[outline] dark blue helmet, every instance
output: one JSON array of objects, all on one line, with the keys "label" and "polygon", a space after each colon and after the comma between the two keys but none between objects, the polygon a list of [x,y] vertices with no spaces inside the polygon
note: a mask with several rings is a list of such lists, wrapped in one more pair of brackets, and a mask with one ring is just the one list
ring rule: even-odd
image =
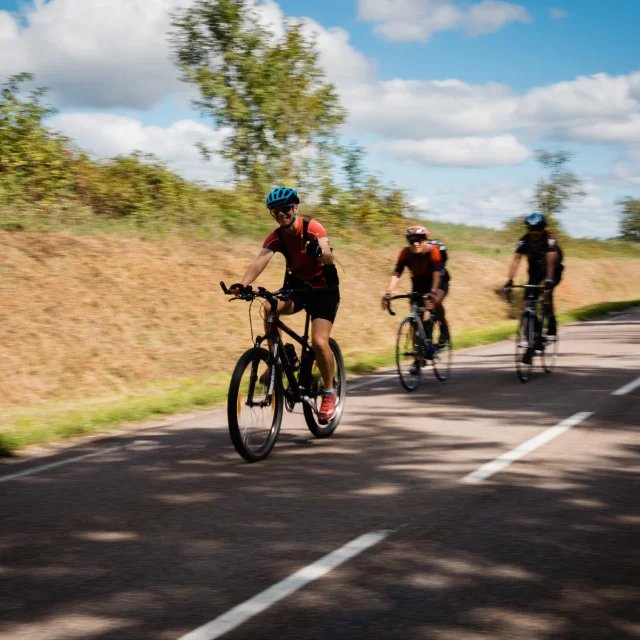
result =
[{"label": "dark blue helmet", "polygon": [[524,221],[526,226],[531,230],[543,230],[546,226],[546,219],[544,215],[538,212],[534,212],[526,216]]},{"label": "dark blue helmet", "polygon": [[297,194],[296,190],[286,187],[277,187],[269,193],[266,199],[266,206],[270,209],[274,207],[290,204],[299,204],[300,201]]}]

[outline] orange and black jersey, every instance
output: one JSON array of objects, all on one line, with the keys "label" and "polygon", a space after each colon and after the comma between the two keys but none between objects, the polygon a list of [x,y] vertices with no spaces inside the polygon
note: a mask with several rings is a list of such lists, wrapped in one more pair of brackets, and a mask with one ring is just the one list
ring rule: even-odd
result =
[{"label": "orange and black jersey", "polygon": [[399,254],[394,273],[400,277],[406,267],[410,269],[414,281],[431,281],[435,272],[441,272],[443,268],[442,261],[442,256],[439,248],[433,244],[428,244],[425,252],[418,254],[414,254],[410,247],[403,248]]}]

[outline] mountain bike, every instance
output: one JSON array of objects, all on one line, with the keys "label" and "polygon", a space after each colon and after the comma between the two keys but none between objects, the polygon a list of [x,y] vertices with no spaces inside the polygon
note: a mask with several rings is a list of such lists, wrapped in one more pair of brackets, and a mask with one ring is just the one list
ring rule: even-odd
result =
[{"label": "mountain bike", "polygon": [[[517,288],[525,288],[526,306],[522,312],[520,322],[516,336],[516,348],[515,352],[516,372],[520,381],[524,383],[529,381],[532,373],[534,357],[539,354],[541,360],[541,366],[545,372],[551,373],[557,362],[559,345],[557,336],[548,336],[548,295],[545,291],[543,299],[539,297],[540,290],[545,290],[542,285],[514,285],[508,289]],[[509,290],[506,297],[510,300]]]},{"label": "mountain bike", "polygon": [[[258,298],[264,300],[263,305],[267,313],[266,335],[256,337],[254,345],[241,356],[233,372],[229,389],[227,408],[229,432],[236,451],[249,463],[266,459],[277,441],[285,407],[290,412],[301,402],[307,427],[316,438],[328,438],[334,433],[341,419],[346,397],[346,371],[340,347],[334,339],[330,338],[329,344],[335,358],[334,375],[334,387],[336,394],[336,409],[333,419],[326,424],[320,424],[318,418],[323,388],[323,383],[316,361],[316,354],[309,341],[310,316],[307,311],[303,336],[299,335],[279,320],[276,313],[279,300],[287,301],[297,294],[308,293],[308,289],[282,289],[271,292],[260,286],[256,291],[248,286],[241,295],[230,300],[244,300],[251,303]],[[302,347],[297,371],[294,366],[295,348],[289,350],[284,347],[279,331],[283,331]],[[232,295],[222,281],[221,286],[225,294]],[[270,350],[261,346],[267,340]],[[265,374],[258,370],[262,367],[266,367]]]},{"label": "mountain bike", "polygon": [[[414,391],[419,387],[422,377],[422,369],[429,364],[433,367],[435,377],[441,381],[446,381],[450,376],[452,353],[452,346],[450,332],[447,339],[441,342],[443,334],[443,326],[437,319],[433,310],[428,310],[425,305],[425,301],[430,298],[429,294],[413,292],[409,294],[394,295],[389,297],[388,310],[391,316],[396,316],[391,307],[391,301],[398,299],[409,299],[411,306],[410,315],[403,319],[398,330],[396,349],[396,363],[401,384],[406,391]],[[428,315],[423,322],[421,319],[427,311]]]}]

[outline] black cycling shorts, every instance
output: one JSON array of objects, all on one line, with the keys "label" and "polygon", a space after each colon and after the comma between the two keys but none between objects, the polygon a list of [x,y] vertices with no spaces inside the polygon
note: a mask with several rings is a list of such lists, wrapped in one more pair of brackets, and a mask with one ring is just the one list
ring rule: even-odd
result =
[{"label": "black cycling shorts", "polygon": [[[433,287],[433,279],[431,278],[427,280],[413,278],[412,290],[416,292],[426,294],[430,292]],[[439,285],[439,290],[443,290],[446,295],[449,290],[450,277],[445,268],[442,274]]]},{"label": "black cycling shorts", "polygon": [[319,289],[313,290],[308,293],[296,295],[292,299],[294,303],[294,309],[293,313],[297,313],[302,310],[308,310],[312,321],[319,318],[327,320],[333,324],[338,311],[340,300],[340,295],[338,286],[328,289]]},{"label": "black cycling shorts", "polygon": [[[546,278],[546,272],[534,271],[530,271],[528,284],[530,285],[541,284]],[[564,267],[561,263],[555,267],[553,276],[554,282],[554,288],[558,285],[561,280]]]}]

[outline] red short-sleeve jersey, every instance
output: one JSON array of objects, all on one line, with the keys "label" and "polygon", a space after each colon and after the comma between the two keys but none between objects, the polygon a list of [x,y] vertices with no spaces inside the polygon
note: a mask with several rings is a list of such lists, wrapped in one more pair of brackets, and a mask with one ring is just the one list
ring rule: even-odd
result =
[{"label": "red short-sleeve jersey", "polygon": [[284,251],[281,245],[281,239],[275,229],[265,240],[263,244],[263,249],[273,252],[279,252],[288,257],[287,269],[294,277],[302,281],[310,281],[315,285],[323,285],[323,267],[322,263],[317,259],[307,255],[304,251],[306,243],[310,241],[328,239],[326,231],[320,223],[313,219],[309,221],[306,237],[303,237],[303,219],[298,217],[298,227],[294,236],[283,232],[282,237],[285,244]]}]

